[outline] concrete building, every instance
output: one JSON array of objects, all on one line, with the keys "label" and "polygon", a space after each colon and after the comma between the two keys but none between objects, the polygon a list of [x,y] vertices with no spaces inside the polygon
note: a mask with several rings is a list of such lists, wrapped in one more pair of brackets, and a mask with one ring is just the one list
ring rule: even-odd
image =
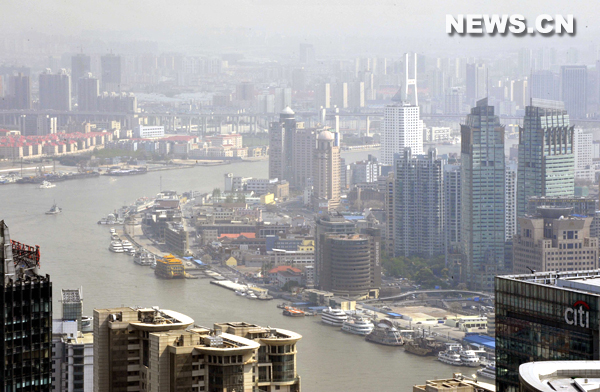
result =
[{"label": "concrete building", "polygon": [[331,99],[331,87],[330,83],[324,83],[319,85],[315,89],[315,95],[314,93],[315,101],[315,107],[317,108],[321,107],[327,109],[332,108]]},{"label": "concrete building", "polygon": [[572,197],[574,193],[574,155],[573,148],[574,130],[569,125],[569,116],[560,102],[532,100],[532,105],[526,108],[523,127],[519,129],[519,147],[517,189],[517,216],[524,216],[528,201],[532,196],[558,197],[559,196]]},{"label": "concrete building", "polygon": [[587,66],[583,65],[568,65],[561,67],[561,97],[567,111],[573,118],[585,118],[587,114],[588,89]]},{"label": "concrete building", "polygon": [[468,105],[472,105],[487,95],[487,68],[485,64],[477,64],[473,63],[471,64],[466,64],[466,97]]},{"label": "concrete building", "polygon": [[424,385],[413,385],[413,392],[497,392],[493,385],[480,381],[477,379],[464,376],[460,373],[454,373],[452,378],[432,380],[427,380]]},{"label": "concrete building", "polygon": [[77,95],[78,92],[77,89],[79,79],[91,72],[91,61],[90,56],[81,53],[71,56],[71,79],[72,95]]},{"label": "concrete building", "polygon": [[356,298],[378,297],[379,290],[381,287],[380,240],[379,230],[369,229],[367,234],[325,234],[321,239],[316,250],[322,263],[322,268],[319,283],[319,288],[333,293],[337,296]]},{"label": "concrete building", "polygon": [[571,209],[556,207],[538,207],[538,214],[519,218],[520,233],[514,237],[513,246],[514,274],[524,274],[534,270],[539,272],[552,271],[560,272],[593,269],[598,268],[598,239],[590,237],[590,226],[594,217],[569,216]]},{"label": "concrete building", "polygon": [[[519,367],[525,363],[547,361],[575,361],[600,359],[598,350],[600,329],[598,313],[600,306],[600,270],[586,270],[581,269],[568,272],[541,272],[496,277],[495,293],[496,339],[496,390],[510,392],[522,391],[519,384]],[[551,362],[559,366],[561,362]],[[543,391],[550,391],[555,389],[548,388]],[[568,390],[560,387],[555,390]]]},{"label": "concrete building", "polygon": [[121,308],[94,310],[94,392],[170,391],[183,389],[193,391],[231,391],[280,390],[290,392],[300,392],[300,379],[296,370],[296,345],[302,336],[290,331],[273,328],[265,328],[245,323],[227,323],[215,324],[213,329],[196,326],[191,318],[180,313],[156,308]]},{"label": "concrete building", "polygon": [[593,133],[584,133],[582,129],[576,129],[574,133],[573,143],[575,174],[575,178],[594,182],[595,178],[595,172],[593,164]]},{"label": "concrete building", "polygon": [[494,284],[493,277],[504,270],[505,218],[505,177],[504,128],[494,114],[494,107],[488,105],[487,99],[481,99],[466,118],[466,124],[461,125],[461,174],[462,186],[461,231],[462,249],[466,271],[466,280],[471,287],[481,290],[493,290]]},{"label": "concrete building", "polygon": [[165,136],[164,126],[149,126],[139,125],[134,132],[134,137],[139,138],[160,138]]},{"label": "concrete building", "polygon": [[431,257],[444,254],[444,205],[443,168],[445,161],[437,156],[436,148],[430,148],[427,155],[413,155],[410,148],[406,148],[402,155],[396,154],[394,165],[395,182],[394,195],[394,255],[406,257],[414,256]]},{"label": "concrete building", "polygon": [[373,183],[377,181],[379,176],[381,173],[381,165],[376,157],[369,154],[367,160],[357,161],[350,164],[351,178],[350,185],[352,186],[358,184]]},{"label": "concrete building", "polygon": [[334,133],[325,130],[320,132],[317,138],[317,145],[314,151],[313,160],[313,185],[312,206],[314,210],[322,210],[331,211],[337,209],[340,203],[340,153],[339,140]]},{"label": "concrete building", "polygon": [[70,77],[65,69],[61,69],[57,74],[52,74],[50,69],[48,69],[39,75],[39,108],[43,110],[71,111],[71,81]]},{"label": "concrete building", "polygon": [[30,77],[21,73],[17,75],[11,76],[9,80],[10,82],[10,96],[8,101],[9,109],[28,110],[32,108],[31,93]]},{"label": "concrete building", "polygon": [[93,77],[91,73],[85,74],[76,81],[77,85],[77,92],[78,110],[84,112],[93,112],[98,111],[99,83],[98,79]]},{"label": "concrete building", "polygon": [[33,114],[29,114],[25,115],[22,115],[20,119],[20,131],[22,136],[45,136],[57,133],[58,127],[57,117],[49,116],[51,115]]},{"label": "concrete building", "polygon": [[506,165],[505,178],[505,241],[510,241],[517,230],[517,177],[518,165],[514,161]]},{"label": "concrete building", "polygon": [[102,56],[101,57],[102,87],[103,91],[110,92],[121,92],[122,74],[122,70],[121,57],[112,53]]},{"label": "concrete building", "polygon": [[314,257],[315,261],[315,284],[318,288],[321,284],[321,277],[324,272],[324,260],[316,250],[320,248],[326,234],[354,234],[356,231],[355,223],[345,218],[340,214],[330,213],[327,213],[316,216],[315,221],[315,253]]},{"label": "concrete building", "polygon": [[561,99],[560,92],[560,77],[549,70],[540,70],[532,73],[531,76],[531,98],[557,101]]},{"label": "concrete building", "polygon": [[[443,177],[444,224],[443,230],[445,241],[446,264],[450,270],[455,271],[455,267],[460,265],[461,259],[461,191],[462,187],[461,178],[461,168],[460,164],[445,164],[443,170],[444,170]],[[460,271],[454,274],[456,279],[460,279]]]},{"label": "concrete building", "polygon": [[274,122],[270,124],[269,133],[269,178],[277,178],[281,180],[285,180],[291,183],[294,181],[293,176],[293,144],[294,134],[296,130],[296,126],[295,114],[291,108],[287,107],[280,114],[279,122]]},{"label": "concrete building", "polygon": [[395,103],[387,106],[384,110],[384,119],[382,125],[381,156],[381,160],[384,165],[393,165],[394,154],[403,153],[404,149],[410,147],[414,155],[419,155],[423,154],[423,124],[419,114],[419,107],[406,103]]},{"label": "concrete building", "polygon": [[297,128],[293,135],[292,163],[293,169],[293,180],[291,183],[292,187],[299,189],[304,189],[307,184],[307,180],[313,177],[314,173],[313,164],[313,156],[316,144],[317,135],[320,133],[320,130],[313,128]]},{"label": "concrete building", "polygon": [[44,276],[38,273],[40,258],[39,247],[27,245],[11,240],[8,228],[4,221],[0,221],[0,287],[2,298],[0,317],[0,349],[3,359],[0,363],[0,386],[3,391],[37,390],[43,392],[49,391],[52,384],[51,373],[52,292],[52,285],[49,274]]}]

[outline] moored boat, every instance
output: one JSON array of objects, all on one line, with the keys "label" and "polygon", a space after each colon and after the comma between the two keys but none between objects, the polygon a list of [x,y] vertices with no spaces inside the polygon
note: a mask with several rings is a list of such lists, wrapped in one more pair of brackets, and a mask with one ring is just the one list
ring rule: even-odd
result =
[{"label": "moored boat", "polygon": [[328,309],[324,309],[321,314],[321,321],[325,324],[334,326],[341,327],[348,317],[344,311],[340,309],[334,309],[330,307]]},{"label": "moored boat", "polygon": [[351,317],[344,321],[342,327],[342,331],[348,332],[353,334],[362,335],[367,335],[372,332],[374,327],[373,323],[369,320],[365,318],[361,317]]},{"label": "moored boat", "polygon": [[46,189],[56,187],[56,185],[44,180],[40,185],[39,188],[42,189]]},{"label": "moored boat", "polygon": [[284,316],[295,317],[301,317],[305,316],[305,313],[303,311],[293,307],[287,307],[283,310],[283,314]]},{"label": "moored boat", "polygon": [[477,370],[477,375],[483,377],[493,380],[497,379],[496,378],[496,367],[495,362],[490,364],[489,364],[484,368]]},{"label": "moored boat", "polygon": [[375,325],[373,330],[370,334],[366,335],[366,340],[372,342],[384,345],[395,346],[400,346],[404,344],[404,341],[400,333],[394,326],[393,321],[386,319],[381,320]]}]

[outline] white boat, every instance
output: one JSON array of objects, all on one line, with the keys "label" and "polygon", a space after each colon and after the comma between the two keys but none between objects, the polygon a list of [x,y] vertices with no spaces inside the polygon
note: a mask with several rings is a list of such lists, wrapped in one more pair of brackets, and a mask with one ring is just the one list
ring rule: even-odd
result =
[{"label": "white boat", "polygon": [[480,365],[480,361],[478,356],[475,352],[474,350],[464,350],[460,352],[460,355],[461,361],[464,366],[473,367],[479,367]]},{"label": "white boat", "polygon": [[484,368],[477,370],[477,375],[483,377],[493,380],[497,379],[496,378],[496,367],[495,363],[491,363]]},{"label": "white boat", "polygon": [[146,251],[145,249],[141,249],[140,251],[135,253],[134,258],[134,262],[139,265],[144,266],[150,266],[154,263],[156,262],[154,254],[151,253]]},{"label": "white boat", "polygon": [[121,243],[117,241],[112,241],[109,247],[109,250],[116,253],[123,253],[124,251],[123,247]]},{"label": "white boat", "polygon": [[114,228],[110,228],[110,233],[112,234],[116,234],[116,230]]},{"label": "white boat", "polygon": [[136,252],[135,249],[131,248],[131,249],[124,250],[125,252],[126,253],[130,256],[135,256]]},{"label": "white boat", "polygon": [[246,298],[251,299],[256,299],[258,298],[255,293],[250,291],[246,296]]},{"label": "white boat", "polygon": [[114,241],[116,241],[120,240],[120,238],[118,234],[114,233],[111,235],[111,239]]},{"label": "white boat", "polygon": [[245,292],[240,290],[236,290],[235,293],[236,295],[241,296],[246,296],[246,293]]},{"label": "white boat", "polygon": [[130,241],[124,240],[122,240],[121,243],[122,246],[124,251],[129,251],[134,250],[134,248]]},{"label": "white boat", "polygon": [[438,360],[444,363],[451,365],[458,366],[462,366],[462,363],[460,355],[458,352],[451,350],[447,350],[449,351],[443,351],[438,354]]},{"label": "white boat", "polygon": [[45,213],[45,214],[50,215],[56,215],[62,212],[62,208],[58,207],[56,203],[54,203],[50,210]]},{"label": "white boat", "polygon": [[40,185],[39,188],[42,189],[46,189],[55,187],[56,185],[51,183],[47,181],[43,181]]},{"label": "white boat", "polygon": [[372,322],[365,318],[359,317],[351,317],[344,321],[342,326],[342,330],[353,334],[362,335],[367,335],[373,331],[374,325]]},{"label": "white boat", "polygon": [[344,311],[340,309],[333,309],[330,307],[324,310],[321,314],[321,321],[325,324],[339,327],[343,326],[344,321],[346,321],[348,317]]}]

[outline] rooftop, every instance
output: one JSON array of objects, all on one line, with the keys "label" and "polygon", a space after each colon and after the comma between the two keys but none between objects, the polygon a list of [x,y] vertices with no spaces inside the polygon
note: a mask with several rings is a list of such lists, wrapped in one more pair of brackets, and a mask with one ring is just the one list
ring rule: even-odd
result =
[{"label": "rooftop", "polygon": [[600,387],[600,361],[544,361],[522,364],[519,368],[519,376],[521,383],[525,384],[538,391],[549,392],[554,392],[558,390],[565,392],[570,392],[597,391]]},{"label": "rooftop", "polygon": [[534,284],[538,284],[548,286],[554,286],[558,288],[592,294],[600,295],[600,268],[593,270],[589,270],[562,272],[542,272],[529,274],[500,276],[499,278],[512,280],[516,280]]}]

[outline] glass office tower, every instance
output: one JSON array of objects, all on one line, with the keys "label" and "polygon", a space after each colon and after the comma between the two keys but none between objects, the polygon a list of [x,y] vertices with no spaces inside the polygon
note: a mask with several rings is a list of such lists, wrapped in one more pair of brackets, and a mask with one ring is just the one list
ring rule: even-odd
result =
[{"label": "glass office tower", "polygon": [[599,340],[600,270],[555,273],[551,272],[496,277],[496,289],[495,293],[496,309],[495,317],[496,327],[496,386],[498,391],[506,392],[519,391],[519,366],[527,362],[553,360],[599,360]]}]

